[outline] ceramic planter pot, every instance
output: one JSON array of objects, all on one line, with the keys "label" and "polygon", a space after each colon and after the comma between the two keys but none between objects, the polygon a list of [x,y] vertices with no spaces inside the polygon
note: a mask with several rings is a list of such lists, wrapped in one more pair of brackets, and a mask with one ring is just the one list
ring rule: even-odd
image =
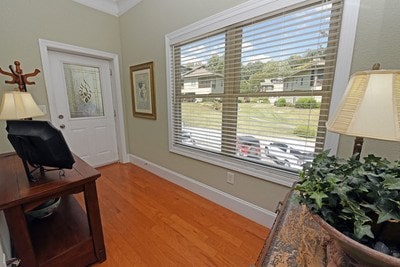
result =
[{"label": "ceramic planter pot", "polygon": [[362,266],[375,267],[400,267],[400,259],[377,251],[358,242],[343,234],[337,230],[320,217],[313,214],[314,219],[330,236],[335,241],[335,245],[341,249],[345,253],[356,261]]}]

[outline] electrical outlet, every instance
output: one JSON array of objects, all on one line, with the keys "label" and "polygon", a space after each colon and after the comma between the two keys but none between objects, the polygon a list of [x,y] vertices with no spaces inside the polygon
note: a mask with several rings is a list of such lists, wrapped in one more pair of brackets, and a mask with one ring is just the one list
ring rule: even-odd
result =
[{"label": "electrical outlet", "polygon": [[227,172],[227,181],[226,179],[227,183],[228,183],[233,185],[235,181],[234,175],[235,174],[231,172]]}]

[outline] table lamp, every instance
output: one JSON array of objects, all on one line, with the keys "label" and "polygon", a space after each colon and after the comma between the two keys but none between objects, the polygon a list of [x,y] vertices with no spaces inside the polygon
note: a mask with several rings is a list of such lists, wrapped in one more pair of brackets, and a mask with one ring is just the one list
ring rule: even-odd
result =
[{"label": "table lamp", "polygon": [[[8,91],[4,93],[0,107],[0,120],[7,120],[7,130],[10,122],[16,120],[28,120],[34,117],[43,116],[44,114],[37,105],[34,100],[32,96],[29,92],[12,91]],[[20,156],[23,162],[24,167],[29,179],[29,168],[24,156]]]},{"label": "table lamp", "polygon": [[331,116],[326,125],[329,131],[356,137],[353,150],[353,154],[358,160],[360,157],[364,137],[369,138],[392,141],[400,141],[400,70],[380,70],[380,64],[375,64],[372,70],[356,72],[351,77],[343,97],[335,114]]},{"label": "table lamp", "polygon": [[26,119],[41,116],[45,115],[44,114],[37,105],[34,100],[32,96],[29,92],[12,91],[8,91],[4,93],[0,107],[0,120],[13,120]]}]

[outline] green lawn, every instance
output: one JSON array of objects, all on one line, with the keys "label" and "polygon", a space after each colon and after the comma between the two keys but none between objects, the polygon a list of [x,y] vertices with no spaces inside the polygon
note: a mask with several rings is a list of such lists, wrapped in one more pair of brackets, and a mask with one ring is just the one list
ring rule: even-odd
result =
[{"label": "green lawn", "polygon": [[[298,125],[307,123],[310,119],[312,129],[316,130],[319,117],[319,109],[299,109],[292,107],[276,107],[272,104],[266,103],[238,103],[238,132],[248,134],[263,136],[284,136],[293,138],[297,138],[293,131]],[[182,117],[184,125],[191,127],[196,127],[220,130],[222,118],[221,103],[203,102],[199,103],[185,102],[182,105]]]}]

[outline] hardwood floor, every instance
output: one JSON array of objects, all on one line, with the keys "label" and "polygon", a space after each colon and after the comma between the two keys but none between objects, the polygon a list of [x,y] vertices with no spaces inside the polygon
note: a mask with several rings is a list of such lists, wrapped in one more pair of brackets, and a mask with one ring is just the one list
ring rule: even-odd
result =
[{"label": "hardwood floor", "polygon": [[264,241],[269,233],[268,229],[169,182],[145,170],[131,164],[122,164],[118,163],[99,168],[102,175],[97,181],[97,187],[102,220],[105,243],[107,251],[107,260],[100,264],[95,264],[96,267],[122,266],[248,266],[255,263]]}]

